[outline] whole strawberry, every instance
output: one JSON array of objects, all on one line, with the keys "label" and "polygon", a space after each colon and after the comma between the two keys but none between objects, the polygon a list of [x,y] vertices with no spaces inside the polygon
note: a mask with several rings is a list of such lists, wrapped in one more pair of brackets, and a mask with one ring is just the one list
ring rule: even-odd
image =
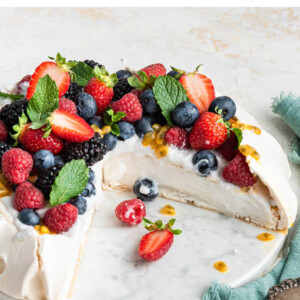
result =
[{"label": "whole strawberry", "polygon": [[3,121],[1,119],[0,121],[0,141],[6,141],[7,139],[7,132],[6,127]]},{"label": "whole strawberry", "polygon": [[239,152],[238,152],[234,158],[234,159],[229,162],[229,163],[224,169],[222,173],[222,177],[227,181],[239,186],[253,186],[257,181],[257,180],[251,172],[245,156]]},{"label": "whole strawberry", "polygon": [[97,114],[103,114],[106,109],[109,105],[113,97],[113,89],[114,85],[118,82],[117,75],[112,73],[110,76],[108,72],[103,65],[100,70],[99,66],[95,66],[94,73],[95,77],[92,78],[84,88],[84,92],[89,94],[95,99],[97,106]]},{"label": "whole strawberry", "polygon": [[194,125],[190,133],[189,138],[189,143],[193,149],[201,150],[206,150],[215,149],[221,146],[225,141],[227,137],[228,131],[224,122],[222,122],[222,117],[217,114],[209,112],[201,114],[199,118]]},{"label": "whole strawberry", "polygon": [[139,199],[133,199],[131,200],[126,200],[118,204],[115,210],[116,217],[121,221],[129,225],[136,225],[141,223],[146,214],[146,211],[144,203]]},{"label": "whole strawberry", "polygon": [[142,118],[143,110],[141,105],[136,95],[135,95],[131,93],[124,95],[121,99],[111,104],[111,107],[115,113],[119,111],[123,111],[126,115],[122,120],[130,122],[134,122],[141,119]]},{"label": "whole strawberry", "polygon": [[172,219],[166,224],[164,226],[161,220],[159,220],[154,223],[144,218],[144,224],[145,228],[151,232],[143,236],[140,242],[138,250],[140,256],[145,260],[150,261],[154,261],[158,260],[166,254],[169,250],[173,243],[174,239],[174,235],[178,235],[182,233],[182,231],[178,229],[171,229],[175,222],[175,219]]},{"label": "whole strawberry", "polygon": [[63,109],[71,113],[72,113],[76,114],[77,112],[76,106],[74,102],[73,101],[66,98],[60,98],[59,101],[59,108]]},{"label": "whole strawberry", "polygon": [[78,216],[78,209],[74,206],[72,204],[66,203],[54,207],[46,211],[46,212],[43,219],[44,224],[52,231],[56,233],[60,233],[68,231],[73,225],[76,221]]},{"label": "whole strawberry", "polygon": [[168,129],[164,136],[164,138],[166,142],[168,145],[172,145],[180,149],[185,149],[189,148],[189,143],[188,139],[189,137],[188,132],[186,129],[178,127],[173,127],[169,129]]},{"label": "whole strawberry", "polygon": [[161,76],[165,76],[166,74],[166,69],[163,64],[159,63],[155,63],[157,64],[154,64],[147,66],[140,70],[141,71],[145,72],[148,77],[148,79],[151,75],[156,77]]},{"label": "whole strawberry", "polygon": [[16,210],[20,211],[27,208],[35,209],[39,209],[44,207],[45,206],[45,202],[44,197],[42,192],[34,186],[31,182],[27,181],[26,181],[22,183],[16,188],[13,205]]},{"label": "whole strawberry", "polygon": [[19,148],[12,148],[4,153],[2,157],[2,171],[4,175],[11,183],[15,184],[19,184],[25,182],[29,176],[32,169],[33,164],[33,160],[31,155],[27,152]]}]

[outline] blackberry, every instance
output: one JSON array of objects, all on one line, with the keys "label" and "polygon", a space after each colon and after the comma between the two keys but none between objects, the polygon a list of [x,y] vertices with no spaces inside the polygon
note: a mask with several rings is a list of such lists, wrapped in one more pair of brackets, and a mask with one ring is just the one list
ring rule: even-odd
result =
[{"label": "blackberry", "polygon": [[43,194],[46,199],[49,199],[49,196],[56,177],[58,176],[60,170],[62,169],[63,165],[57,164],[59,165],[55,165],[47,169],[44,169],[40,170],[36,181],[35,182],[35,186],[42,191]]},{"label": "blackberry", "polygon": [[68,162],[75,159],[84,159],[87,165],[91,166],[98,161],[102,160],[104,156],[106,153],[106,146],[103,142],[101,137],[99,133],[95,133],[94,137],[88,141],[87,141],[83,143],[71,143],[67,145],[66,146],[64,150],[63,157],[65,162]]},{"label": "blackberry", "polygon": [[102,65],[97,62],[96,62],[93,60],[84,60],[84,63],[92,68],[95,68],[97,65],[100,69]]},{"label": "blackberry", "polygon": [[80,85],[79,85],[75,82],[71,81],[70,85],[68,90],[64,96],[64,97],[73,101],[74,101],[75,97],[80,93],[82,92],[82,89]]},{"label": "blackberry", "polygon": [[1,108],[0,113],[0,119],[4,122],[7,129],[10,133],[15,133],[12,128],[14,125],[19,123],[19,116],[20,118],[24,111],[27,116],[26,111],[28,104],[28,100],[26,99],[20,99],[8,104]]},{"label": "blackberry", "polygon": [[134,89],[128,82],[127,78],[123,79],[120,79],[117,84],[113,87],[114,95],[112,101],[116,101],[120,99],[126,94],[127,94],[133,90]]},{"label": "blackberry", "polygon": [[6,142],[0,141],[0,169],[2,165],[1,164],[2,157],[4,153],[10,149],[10,146],[5,143]]}]

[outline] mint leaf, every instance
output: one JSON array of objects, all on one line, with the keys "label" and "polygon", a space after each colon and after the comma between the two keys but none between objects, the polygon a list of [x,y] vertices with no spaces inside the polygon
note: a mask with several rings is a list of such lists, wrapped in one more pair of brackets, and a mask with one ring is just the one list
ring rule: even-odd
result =
[{"label": "mint leaf", "polygon": [[184,88],[176,79],[168,75],[166,76],[159,76],[155,81],[153,89],[154,96],[156,100],[162,111],[162,113],[167,120],[168,124],[172,125],[171,113],[180,102],[189,101]]},{"label": "mint leaf", "polygon": [[51,191],[49,200],[51,205],[54,206],[65,203],[71,198],[76,196],[82,192],[85,188],[88,180],[89,171],[84,160],[80,159],[81,160],[73,160],[65,165],[60,171],[58,176],[56,178]]},{"label": "mint leaf", "polygon": [[20,95],[12,94],[5,93],[0,91],[0,97],[3,98],[8,98],[14,100],[18,100],[24,98],[24,95]]},{"label": "mint leaf", "polygon": [[231,132],[232,130],[235,134],[237,138],[238,142],[237,148],[238,147],[239,147],[241,142],[243,138],[243,134],[241,129],[237,128],[231,128]]},{"label": "mint leaf", "polygon": [[59,107],[59,99],[58,90],[55,81],[53,81],[49,75],[47,75],[39,80],[36,87],[36,90],[33,96],[30,100],[28,104],[27,113],[29,117],[32,122],[40,122],[45,120],[49,115],[49,114]]},{"label": "mint leaf", "polygon": [[74,81],[81,86],[85,86],[90,80],[90,79],[94,77],[93,71],[95,71],[91,67],[87,65],[83,62],[78,62],[75,66],[71,68],[71,72],[75,75]]},{"label": "mint leaf", "polygon": [[112,133],[117,136],[121,135],[120,134],[120,130],[116,122],[120,121],[122,118],[126,116],[126,114],[125,113],[120,111],[115,113],[114,112],[111,108],[109,108],[105,111],[104,115],[104,117],[103,119],[105,124],[111,127],[111,133]]}]

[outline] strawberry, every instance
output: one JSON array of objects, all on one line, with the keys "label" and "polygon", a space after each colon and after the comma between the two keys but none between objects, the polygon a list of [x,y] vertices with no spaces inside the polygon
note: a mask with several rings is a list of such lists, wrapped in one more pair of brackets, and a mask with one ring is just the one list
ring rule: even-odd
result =
[{"label": "strawberry", "polygon": [[60,98],[59,101],[59,108],[69,111],[71,113],[77,114],[75,113],[77,113],[77,109],[75,103],[73,101],[66,98]]},{"label": "strawberry", "polygon": [[225,143],[220,146],[217,150],[221,155],[223,158],[229,161],[233,159],[238,152],[238,141],[235,133],[234,132],[230,132],[230,135],[225,142]]},{"label": "strawberry", "polygon": [[154,223],[144,218],[144,225],[147,230],[151,231],[151,232],[143,236],[140,242],[138,250],[140,256],[144,259],[148,261],[154,261],[158,260],[168,252],[173,243],[174,239],[174,234],[177,235],[181,234],[181,230],[177,229],[172,229],[173,224],[175,223],[175,219],[170,220],[167,224],[163,225],[161,219]]},{"label": "strawberry", "polygon": [[113,89],[114,85],[118,82],[117,76],[115,73],[110,75],[103,65],[100,70],[99,66],[95,66],[94,73],[95,77],[92,78],[84,88],[84,92],[89,94],[95,99],[97,106],[97,114],[103,114],[106,109],[109,105],[112,99],[114,94]]},{"label": "strawberry", "polygon": [[0,141],[6,141],[7,139],[7,132],[5,124],[1,119],[0,122]]},{"label": "strawberry", "polygon": [[126,115],[122,120],[130,122],[134,122],[141,119],[142,118],[143,110],[141,104],[138,99],[136,95],[130,93],[125,95],[121,98],[121,99],[111,104],[111,107],[115,113],[119,111],[123,111]]},{"label": "strawberry", "polygon": [[156,77],[161,76],[165,76],[166,74],[166,69],[163,64],[159,63],[155,63],[157,64],[154,64],[147,66],[140,70],[141,71],[145,72],[148,77],[148,79],[151,75]]},{"label": "strawberry", "polygon": [[206,150],[215,149],[222,145],[225,141],[227,137],[228,130],[224,122],[219,121],[223,120],[221,116],[217,114],[209,112],[201,114],[199,118],[194,125],[190,133],[189,138],[189,143],[193,149],[201,150]]},{"label": "strawberry", "polygon": [[95,132],[86,121],[79,116],[75,114],[59,108],[54,111],[51,115],[49,119],[51,124],[52,132],[57,136],[67,141],[75,143],[81,143],[90,140],[94,136]]},{"label": "strawberry", "polygon": [[178,127],[173,127],[169,129],[168,129],[165,134],[164,137],[165,140],[168,145],[173,145],[178,148],[181,149],[185,149],[189,148],[188,133],[188,132],[186,129]]},{"label": "strawberry", "polygon": [[69,71],[70,67],[75,64],[72,62],[66,62],[66,59],[58,53],[55,62],[49,61],[44,62],[39,65],[36,69],[30,80],[29,85],[26,97],[29,101],[35,93],[37,82],[46,75],[48,74],[56,83],[59,93],[59,97],[61,97],[67,92],[71,82],[70,77]]},{"label": "strawberry", "polygon": [[234,159],[229,162],[229,163],[224,169],[222,173],[222,177],[227,181],[239,186],[253,186],[257,181],[257,180],[251,172],[245,156],[239,152],[238,152],[234,158]]}]

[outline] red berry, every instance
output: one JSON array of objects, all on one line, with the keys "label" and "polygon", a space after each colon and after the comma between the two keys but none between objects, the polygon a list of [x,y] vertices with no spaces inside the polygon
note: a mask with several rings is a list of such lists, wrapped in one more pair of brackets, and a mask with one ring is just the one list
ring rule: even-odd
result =
[{"label": "red berry", "polygon": [[192,103],[196,105],[200,113],[207,112],[210,104],[215,97],[215,92],[214,87],[211,80],[207,77],[201,74],[197,73],[189,73],[181,76],[179,80],[185,89],[188,97]]},{"label": "red berry", "polygon": [[57,63],[48,61],[40,64],[36,69],[34,73],[31,78],[27,92],[26,99],[31,99],[35,92],[36,88],[36,86],[39,80],[48,74],[56,83],[58,89],[59,95],[59,97],[62,97],[67,91],[70,85],[70,77],[69,73],[65,71],[65,69],[57,65]]},{"label": "red berry", "polygon": [[215,149],[222,145],[225,141],[227,137],[227,129],[224,123],[217,123],[218,120],[221,119],[221,116],[210,112],[202,113],[199,118],[194,125],[190,133],[189,138],[189,143],[193,149],[201,150],[206,150]]},{"label": "red berry", "polygon": [[130,200],[127,200],[120,203],[118,205],[115,210],[115,213],[118,219],[123,222],[129,225],[136,225],[141,223],[143,218],[146,214],[146,211],[144,203],[139,199],[134,199]]},{"label": "red berry", "polygon": [[93,137],[95,133],[88,123],[84,119],[79,116],[75,114],[62,109],[56,109],[51,115],[52,132],[59,137],[67,141],[75,143],[81,143],[89,140]]},{"label": "red berry", "polygon": [[135,89],[131,90],[130,94],[131,93],[137,96],[138,99],[140,99],[141,95],[143,92],[143,90],[140,90]]},{"label": "red berry", "polygon": [[76,114],[77,112],[76,106],[74,102],[73,101],[66,98],[60,98],[59,101],[59,108],[63,109],[71,113],[72,113]]},{"label": "red berry", "polygon": [[19,148],[12,148],[4,153],[2,157],[2,170],[4,175],[10,182],[14,184],[18,184],[22,183],[26,181],[31,171],[33,164],[33,160],[31,155],[27,152]]},{"label": "red berry", "polygon": [[1,119],[0,121],[0,141],[6,141],[7,139],[7,132],[6,127],[3,121]]},{"label": "red berry", "polygon": [[185,149],[189,148],[188,133],[184,128],[177,127],[173,127],[169,129],[166,131],[164,138],[167,144],[176,146],[177,148],[181,149]]},{"label": "red berry", "polygon": [[73,225],[76,221],[78,216],[78,209],[74,206],[72,204],[66,203],[54,207],[46,211],[46,212],[43,219],[45,225],[52,231],[57,232],[55,233],[60,233],[68,231]]},{"label": "red berry", "polygon": [[126,115],[123,119],[124,121],[133,122],[134,122],[141,119],[142,118],[143,110],[141,105],[136,95],[135,95],[131,93],[125,95],[118,101],[112,103],[111,106],[114,112],[121,111],[123,111]]},{"label": "red berry", "polygon": [[28,86],[32,76],[30,75],[26,75],[17,83],[14,89],[14,94],[21,95],[26,95],[27,93]]},{"label": "red berry", "polygon": [[253,186],[257,181],[256,177],[254,177],[250,170],[248,163],[246,161],[246,157],[239,152],[238,152],[233,160],[231,160],[227,166],[224,169],[222,173],[223,178],[227,181],[239,186]]},{"label": "red berry", "polygon": [[174,239],[173,233],[167,230],[164,230],[160,231],[153,231],[149,233],[142,237],[141,242],[140,242],[138,251],[140,256],[144,259],[148,261],[154,261],[158,260],[167,253],[171,246],[172,246]]},{"label": "red berry", "polygon": [[230,136],[217,150],[221,155],[223,158],[229,161],[233,159],[238,152],[239,152],[237,148],[238,144],[237,138],[235,134],[232,132],[230,132]]},{"label": "red berry", "polygon": [[161,76],[165,76],[166,74],[166,69],[163,64],[159,63],[155,64],[153,64],[146,67],[140,70],[140,71],[144,71],[147,75],[149,79],[150,74],[151,75],[156,76],[156,77]]},{"label": "red berry", "polygon": [[43,208],[45,206],[45,202],[44,197],[42,192],[34,186],[31,182],[27,181],[25,181],[18,186],[15,192],[14,201],[14,208],[19,211],[20,211],[26,208],[37,209]]},{"label": "red berry", "polygon": [[29,128],[30,124],[27,124],[22,131],[19,139],[21,143],[22,143],[26,150],[34,153],[40,150],[45,149],[43,150],[48,150],[54,154],[55,155],[59,153],[60,153],[63,148],[63,141],[53,133],[51,132],[49,136],[45,138],[43,138],[43,137],[45,133],[43,130],[44,127],[37,129],[33,129]]}]

